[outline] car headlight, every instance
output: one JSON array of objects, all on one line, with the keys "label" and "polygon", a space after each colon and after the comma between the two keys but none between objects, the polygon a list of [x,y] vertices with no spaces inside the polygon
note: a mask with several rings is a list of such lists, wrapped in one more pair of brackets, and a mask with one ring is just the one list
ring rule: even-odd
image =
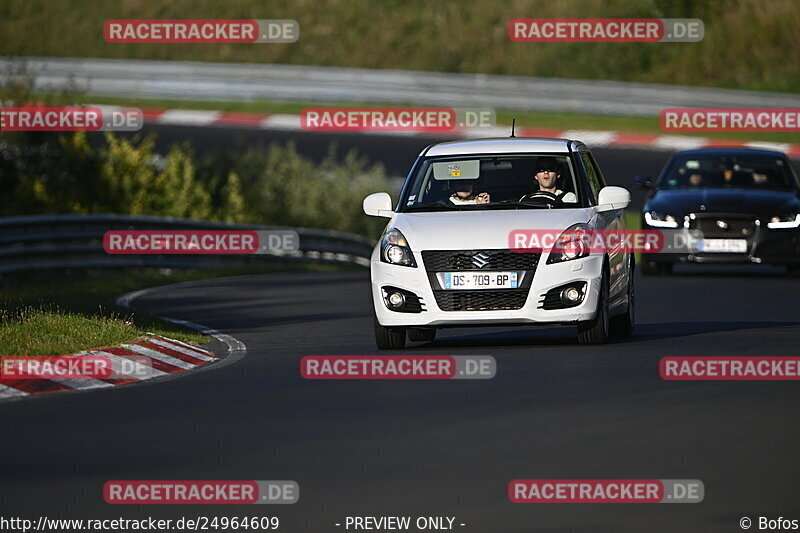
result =
[{"label": "car headlight", "polygon": [[800,214],[792,214],[790,215],[778,216],[774,216],[769,219],[767,226],[770,229],[796,228],[800,227]]},{"label": "car headlight", "polygon": [[662,215],[652,211],[644,213],[645,224],[654,227],[660,227],[677,228],[679,224],[677,218],[671,215]]},{"label": "car headlight", "polygon": [[558,263],[582,258],[588,256],[590,252],[589,244],[591,233],[591,229],[587,224],[579,223],[568,228],[557,238],[553,247],[551,248],[547,263],[548,264]]},{"label": "car headlight", "polygon": [[412,252],[407,241],[401,232],[394,228],[390,228],[383,234],[381,242],[381,261],[386,263],[404,266],[415,267],[417,266]]}]

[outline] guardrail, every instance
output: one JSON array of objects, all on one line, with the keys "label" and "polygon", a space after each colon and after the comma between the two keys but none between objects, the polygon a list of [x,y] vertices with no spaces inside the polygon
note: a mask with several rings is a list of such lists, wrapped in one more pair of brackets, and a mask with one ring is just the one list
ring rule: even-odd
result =
[{"label": "guardrail", "polygon": [[[134,215],[103,214],[99,215],[53,215],[4,217],[0,218],[0,273],[31,270],[106,267],[146,267],[203,269],[262,264],[266,261],[289,261],[368,266],[373,244],[366,238],[353,234],[327,230],[247,224],[233,224],[201,220]],[[107,254],[103,247],[103,234],[110,230],[293,230],[299,234],[299,250],[290,252],[274,252],[250,255],[182,255],[158,254],[130,255]]]},{"label": "guardrail", "polygon": [[771,107],[800,108],[800,96],[792,94],[628,82],[472,74],[270,64],[256,64],[116,59],[30,57],[0,59],[0,81],[14,61],[24,61],[35,76],[37,89],[51,91],[74,81],[90,95],[124,98],[206,101],[296,100],[323,103],[353,102],[373,104],[399,102],[406,104],[457,107],[491,107],[496,109],[558,111],[623,115],[656,116],[666,107]]}]

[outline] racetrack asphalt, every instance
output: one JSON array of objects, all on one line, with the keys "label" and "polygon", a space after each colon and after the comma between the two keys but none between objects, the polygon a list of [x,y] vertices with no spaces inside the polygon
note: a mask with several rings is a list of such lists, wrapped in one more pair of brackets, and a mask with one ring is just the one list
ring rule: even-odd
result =
[{"label": "racetrack asphalt", "polygon": [[[797,453],[800,436],[796,415],[800,392],[797,382],[667,382],[659,378],[658,363],[663,356],[740,355],[797,356],[800,331],[797,279],[786,278],[781,269],[766,267],[680,267],[672,277],[636,277],[638,326],[632,339],[601,346],[579,346],[572,327],[468,328],[445,330],[434,343],[414,344],[402,353],[417,355],[493,355],[497,362],[497,376],[491,380],[417,381],[309,381],[299,376],[299,361],[305,355],[375,355],[367,271],[269,274],[203,281],[151,292],[133,302],[133,308],[199,323],[235,337],[247,346],[247,356],[234,363],[165,382],[0,404],[0,421],[3,427],[0,498],[4,516],[83,518],[271,515],[280,517],[282,532],[335,532],[346,516],[455,516],[458,530],[469,532],[553,532],[738,531],[741,516],[800,517]],[[109,479],[293,479],[300,484],[300,502],[285,506],[114,506],[103,503],[102,486]],[[705,500],[698,504],[511,504],[506,494],[509,481],[519,478],[699,479],[705,483]],[[666,154],[604,149],[597,154],[610,183],[657,171]],[[417,151],[418,138],[383,147],[386,160]]]}]

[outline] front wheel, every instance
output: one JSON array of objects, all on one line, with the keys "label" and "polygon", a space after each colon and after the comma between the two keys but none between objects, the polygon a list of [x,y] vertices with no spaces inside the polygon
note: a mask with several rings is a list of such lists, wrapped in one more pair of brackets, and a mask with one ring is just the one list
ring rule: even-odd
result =
[{"label": "front wheel", "polygon": [[578,340],[581,345],[592,345],[603,344],[608,341],[610,328],[608,304],[609,286],[608,275],[604,272],[601,284],[600,296],[598,302],[597,311],[593,320],[583,322],[578,324]]},{"label": "front wheel", "polygon": [[378,322],[377,317],[374,317],[374,333],[377,346],[379,350],[398,350],[404,348],[406,340],[406,332],[405,328],[399,327],[384,327]]},{"label": "front wheel", "polygon": [[630,269],[627,298],[628,300],[628,306],[627,310],[624,314],[616,316],[610,319],[610,333],[612,337],[630,337],[633,333],[635,318],[635,301],[633,268]]}]

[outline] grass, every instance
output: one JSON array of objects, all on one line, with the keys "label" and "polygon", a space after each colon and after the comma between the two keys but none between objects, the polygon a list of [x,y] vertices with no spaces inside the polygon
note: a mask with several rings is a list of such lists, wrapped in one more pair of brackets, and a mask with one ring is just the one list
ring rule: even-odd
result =
[{"label": "grass", "polygon": [[[5,354],[24,355],[57,355],[70,354],[90,348],[113,346],[125,341],[137,340],[144,332],[122,317],[107,317],[101,316],[89,317],[78,314],[65,312],[58,308],[28,307],[22,309],[14,316],[5,317],[0,326],[0,344]],[[199,336],[192,336],[181,335],[186,340],[200,342]]]},{"label": "grass", "polygon": [[[541,112],[496,110],[497,125],[510,127],[514,118],[518,128],[606,131],[618,131],[628,133],[665,134],[660,128],[658,117],[643,117],[583,114],[564,112]],[[298,114],[304,109],[310,107],[320,107],[319,103],[309,102],[266,101],[244,102],[209,102],[197,101],[149,99],[129,99],[106,97],[84,96],[83,99],[88,103],[96,104],[129,106],[141,108],[172,109],[214,110],[236,112],[274,114]],[[759,132],[683,132],[674,135],[717,138],[730,140],[790,143],[800,143],[800,133]],[[323,106],[366,107],[391,106],[396,104],[354,103],[327,103]]]},{"label": "grass", "polygon": [[149,332],[196,344],[207,342],[208,338],[144,312],[118,307],[113,301],[121,294],[143,288],[187,281],[227,276],[291,270],[304,271],[334,270],[342,267],[319,265],[276,265],[272,266],[204,271],[173,271],[162,269],[128,269],[112,271],[71,271],[55,273],[28,273],[16,275],[2,275],[0,281],[0,355],[65,355],[88,349],[115,345],[140,338]]},{"label": "grass", "polygon": [[[800,32],[795,31],[800,15],[800,3],[793,0],[681,0],[506,0],[486,1],[440,0],[433,6],[425,0],[238,0],[232,3],[215,0],[173,0],[169,2],[71,0],[67,3],[44,0],[5,0],[0,3],[0,55],[26,56],[88,57],[314,65],[590,79],[603,79],[800,93]],[[703,41],[696,43],[516,43],[509,39],[507,28],[512,18],[629,17],[700,18],[706,27]],[[106,19],[209,19],[218,18],[295,19],[300,25],[300,41],[290,44],[125,44],[105,42],[102,29]]]}]

